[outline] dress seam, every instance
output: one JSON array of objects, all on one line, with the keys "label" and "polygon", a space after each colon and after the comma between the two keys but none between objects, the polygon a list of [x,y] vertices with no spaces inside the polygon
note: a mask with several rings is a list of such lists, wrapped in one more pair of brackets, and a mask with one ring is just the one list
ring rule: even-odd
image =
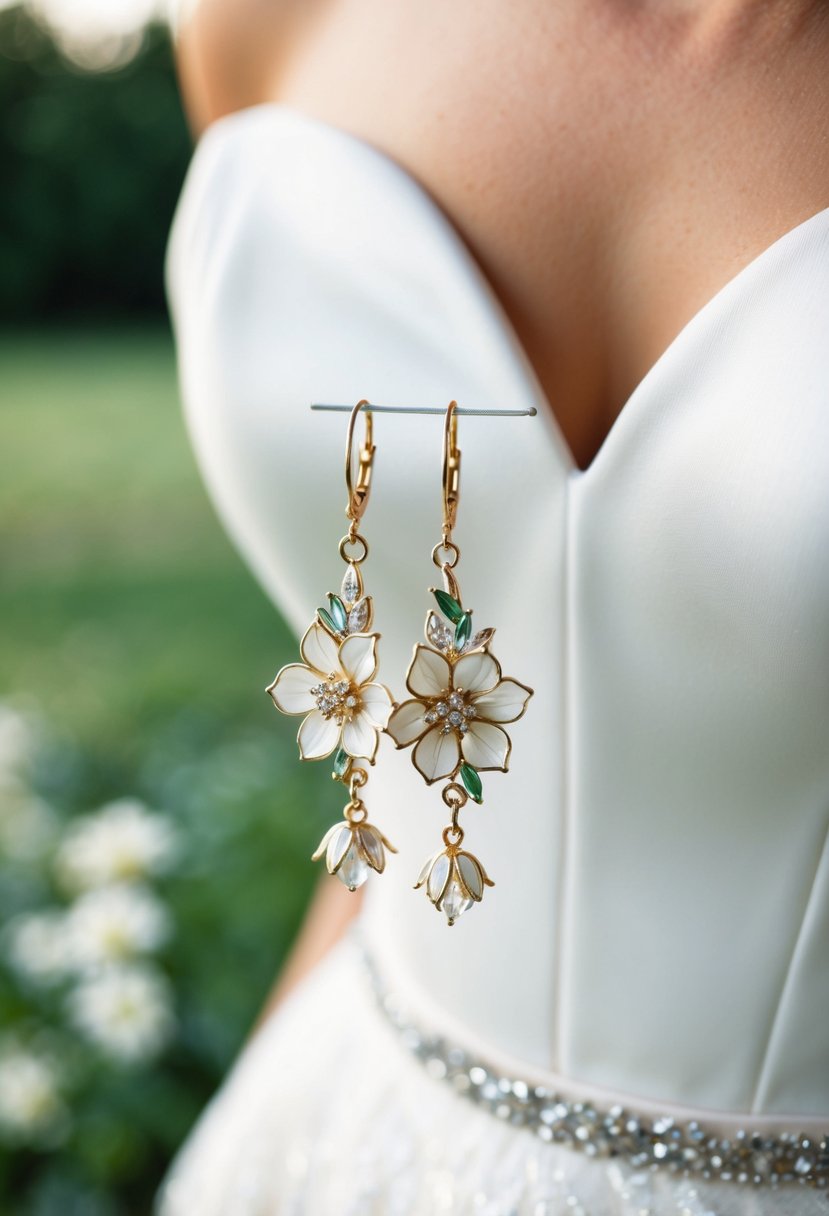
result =
[{"label": "dress seam", "polygon": [[809,919],[809,915],[816,892],[818,881],[829,847],[829,826],[827,826],[822,847],[817,853],[817,860],[812,878],[804,904],[802,914],[794,938],[793,947],[770,1022],[770,1027],[763,1052],[749,1111],[753,1114],[759,1113],[757,1108],[768,1086],[771,1056],[785,1005],[785,1000],[792,983],[796,966],[802,953],[804,936]]},{"label": "dress seam", "polygon": [[553,1071],[565,1072],[563,1056],[565,1003],[564,995],[568,933],[568,917],[571,873],[572,817],[572,669],[572,496],[577,487],[574,477],[567,476],[564,484],[562,586],[561,600],[562,606],[562,694],[560,702],[561,737],[561,820],[559,838],[558,881],[555,939],[555,956],[553,966],[553,1018],[551,1051]]}]

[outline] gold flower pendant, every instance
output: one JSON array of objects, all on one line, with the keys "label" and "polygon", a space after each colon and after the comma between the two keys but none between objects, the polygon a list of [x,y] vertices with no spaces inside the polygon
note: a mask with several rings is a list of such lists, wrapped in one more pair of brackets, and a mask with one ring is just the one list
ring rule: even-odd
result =
[{"label": "gold flower pendant", "polygon": [[483,771],[508,771],[512,741],[503,726],[522,718],[534,690],[511,678],[503,677],[500,664],[489,649],[495,631],[489,627],[472,634],[472,611],[463,608],[457,581],[444,566],[445,590],[431,589],[439,609],[428,612],[425,627],[426,644],[416,644],[405,682],[411,698],[394,707],[386,729],[398,749],[413,746],[412,762],[429,785],[445,779],[450,783],[443,792],[444,801],[452,812],[452,823],[444,832],[444,848],[428,859],[414,888],[424,885],[432,903],[446,914],[449,925],[482,897],[485,885],[494,886],[478,859],[459,848],[464,834],[457,821],[457,814],[469,798],[483,803]]},{"label": "gold flower pendant", "polygon": [[349,787],[350,800],[344,810],[345,822],[332,825],[311,858],[316,861],[325,853],[327,870],[353,891],[365,881],[371,869],[381,874],[385,867],[385,850],[397,851],[380,830],[368,822],[365,806],[357,791],[367,782],[368,772],[354,762],[362,760],[374,765],[380,736],[392,712],[393,700],[387,687],[375,681],[379,633],[370,632],[373,618],[372,599],[364,594],[359,564],[352,562],[347,567],[339,595],[328,593],[328,608],[321,608],[299,644],[303,662],[283,666],[267,689],[277,709],[285,714],[303,717],[296,737],[302,760],[319,760],[333,755],[333,778]]}]

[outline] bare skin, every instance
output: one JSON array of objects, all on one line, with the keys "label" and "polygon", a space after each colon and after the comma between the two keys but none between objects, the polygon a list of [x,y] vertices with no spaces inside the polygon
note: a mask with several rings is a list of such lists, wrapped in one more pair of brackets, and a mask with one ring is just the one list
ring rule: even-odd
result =
[{"label": "bare skin", "polygon": [[[736,273],[778,237],[829,204],[829,0],[523,0],[456,0],[450,5],[420,0],[203,0],[179,38],[183,92],[195,129],[232,110],[263,101],[280,101],[356,134],[390,155],[419,180],[456,225],[491,283],[526,350],[579,468],[588,468],[632,391],[687,321]],[[301,935],[287,970],[296,977],[319,958]],[[342,927],[359,902],[342,889],[331,902],[332,923]]]},{"label": "bare skin", "polygon": [[341,937],[362,904],[363,888],[351,893],[336,879],[322,873],[293,947],[257,1020],[253,1030],[259,1029],[270,1014],[294,987],[326,954]]}]

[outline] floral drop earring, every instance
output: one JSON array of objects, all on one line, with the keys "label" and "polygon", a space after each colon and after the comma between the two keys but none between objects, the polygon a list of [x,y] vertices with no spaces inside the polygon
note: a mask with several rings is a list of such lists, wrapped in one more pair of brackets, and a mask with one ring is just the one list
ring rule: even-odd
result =
[{"label": "floral drop earring", "polygon": [[484,886],[495,886],[478,859],[461,848],[464,834],[457,817],[470,798],[480,804],[483,800],[482,771],[507,771],[512,743],[501,725],[521,718],[533,690],[515,680],[502,678],[500,664],[488,650],[495,630],[488,628],[473,633],[471,610],[464,608],[457,580],[453,572],[461,553],[452,539],[459,499],[461,453],[457,445],[457,403],[452,400],[446,412],[443,445],[443,536],[432,552],[432,561],[442,571],[444,589],[430,588],[439,611],[429,610],[426,621],[427,645],[417,644],[405,681],[412,698],[396,706],[386,729],[399,749],[415,744],[411,760],[428,784],[448,780],[441,797],[451,812],[451,822],[443,831],[444,847],[426,861],[414,889],[425,885],[429,900],[446,915],[449,926],[483,897]]},{"label": "floral drop earring", "polygon": [[385,867],[385,849],[398,852],[378,828],[368,822],[367,811],[359,792],[368,780],[368,770],[355,762],[365,760],[374,765],[380,732],[385,728],[393,706],[389,690],[374,680],[377,669],[376,646],[381,635],[370,631],[373,617],[372,597],[365,595],[360,567],[368,555],[368,544],[357,529],[368,501],[374,452],[371,410],[364,409],[365,439],[359,451],[354,479],[352,451],[356,419],[368,402],[361,399],[350,413],[345,455],[348,531],[339,544],[339,553],[346,565],[340,595],[328,593],[328,608],[321,608],[299,644],[303,662],[282,667],[267,690],[278,710],[288,715],[304,715],[297,736],[302,760],[318,760],[333,755],[333,778],[349,788],[349,801],[343,811],[344,821],[329,828],[311,859],[316,861],[325,853],[327,870],[353,891],[364,883],[371,869],[381,874]]}]

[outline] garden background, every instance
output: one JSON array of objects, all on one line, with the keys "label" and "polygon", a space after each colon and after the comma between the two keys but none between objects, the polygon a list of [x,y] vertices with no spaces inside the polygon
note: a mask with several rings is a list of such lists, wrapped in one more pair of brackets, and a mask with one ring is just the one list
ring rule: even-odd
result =
[{"label": "garden background", "polygon": [[277,667],[293,656],[294,642],[222,534],[201,486],[182,425],[161,274],[167,233],[191,149],[177,94],[168,30],[161,22],[84,38],[40,10],[9,4],[0,10],[0,694],[0,1212],[4,1216],[143,1216],[175,1150],[242,1043],[297,929],[315,877],[308,859],[337,802],[335,792],[296,763],[290,726],[276,717],[264,689]]}]

